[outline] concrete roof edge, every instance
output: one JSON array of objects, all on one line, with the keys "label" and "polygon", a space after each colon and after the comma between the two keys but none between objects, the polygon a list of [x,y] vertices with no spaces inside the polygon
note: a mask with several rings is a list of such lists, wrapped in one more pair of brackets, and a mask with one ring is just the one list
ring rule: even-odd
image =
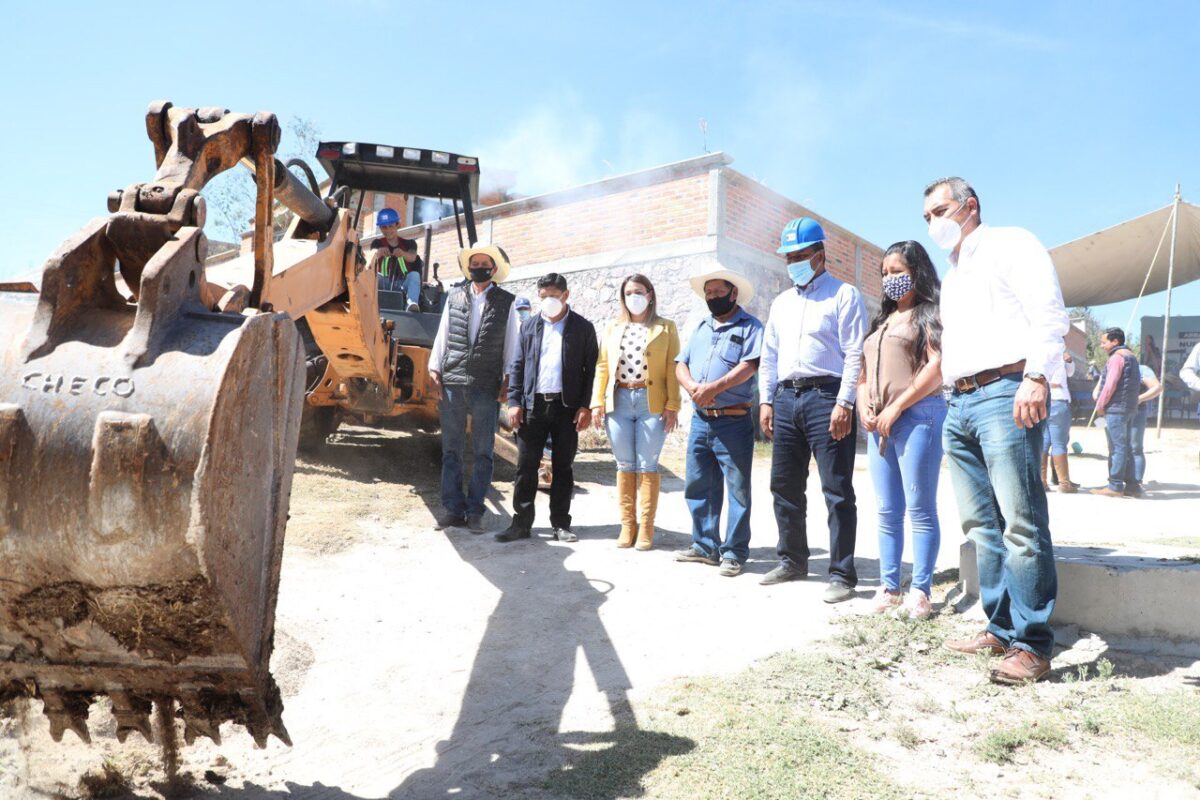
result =
[{"label": "concrete roof edge", "polygon": [[[557,206],[605,195],[628,189],[654,185],[674,179],[706,173],[713,169],[724,168],[733,162],[733,158],[722,151],[690,158],[541,194],[521,198],[492,206],[475,209],[476,221]],[[434,233],[453,227],[455,218],[449,217],[431,223]],[[409,226],[400,233],[405,234],[424,230],[425,224]]]}]

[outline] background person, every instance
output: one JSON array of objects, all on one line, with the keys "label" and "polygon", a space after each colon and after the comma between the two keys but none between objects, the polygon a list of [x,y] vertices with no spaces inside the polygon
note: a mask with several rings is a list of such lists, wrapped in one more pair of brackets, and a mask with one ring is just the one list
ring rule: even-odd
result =
[{"label": "background person", "polygon": [[868,436],[869,465],[878,501],[881,586],[872,610],[879,613],[902,608],[901,570],[906,508],[912,529],[913,553],[912,589],[905,611],[914,618],[924,619],[931,615],[931,583],[940,543],[937,491],[942,455],[942,430],[946,412],[941,373],[941,325],[939,315],[940,282],[926,250],[914,240],[890,245],[883,258],[881,308],[864,343],[863,363],[858,394],[859,416]]},{"label": "background person", "polygon": [[[494,440],[507,365],[513,363],[519,336],[519,317],[511,311],[515,296],[496,285],[510,272],[509,258],[500,247],[491,245],[466,248],[459,253],[459,266],[467,281],[452,288],[445,305],[429,360],[430,394],[439,400],[442,442],[441,496],[444,513],[437,523],[438,529],[465,525],[474,533],[483,533],[484,500],[491,483],[494,464]],[[474,461],[468,493],[463,492],[463,458],[468,417],[470,417]]]},{"label": "background person", "polygon": [[537,281],[541,312],[523,323],[517,348],[509,369],[508,404],[509,423],[519,436],[518,459],[513,498],[514,515],[508,529],[495,535],[496,541],[507,542],[530,537],[534,520],[539,465],[548,438],[552,436],[551,454],[553,474],[550,490],[550,520],[555,540],[570,542],[578,540],[571,528],[571,504],[573,492],[573,462],[577,451],[578,433],[591,423],[591,414],[587,404],[592,394],[598,351],[595,331],[591,323],[569,307],[567,281],[561,274],[547,273]]},{"label": "background person", "polygon": [[1049,397],[1048,375],[1060,361],[1069,323],[1051,256],[1032,233],[1017,227],[993,227],[982,223],[978,194],[964,179],[949,176],[926,186],[923,212],[932,242],[950,253],[950,268],[943,279],[941,300],[943,377],[952,386],[943,438],[964,534],[975,543],[982,607],[989,620],[986,629],[970,639],[945,641],[947,649],[966,654],[1005,655],[988,676],[994,682],[1010,685],[1037,681],[1049,674],[1055,634],[1049,623],[1058,591],[1046,496],[1039,474]]},{"label": "background person", "polygon": [[382,235],[372,243],[372,266],[379,275],[379,287],[389,291],[404,292],[406,301],[406,311],[419,311],[422,262],[418,254],[416,241],[399,237],[400,216],[394,209],[384,208],[377,213],[377,225]]},{"label": "background person", "polygon": [[781,563],[760,581],[764,586],[807,577],[809,553],[806,525],[806,490],[810,461],[815,457],[828,512],[829,540],[829,582],[823,599],[830,604],[850,599],[857,582],[854,555],[857,520],[856,500],[852,480],[856,446],[856,419],[853,411],[861,366],[861,350],[868,320],[859,290],[833,277],[825,269],[824,231],[814,219],[798,218],[784,228],[778,253],[784,256],[792,285],[773,301],[766,326],[760,374],[760,419],[764,435],[773,440],[770,483],[779,535],[777,550]]},{"label": "background person", "polygon": [[1048,489],[1048,462],[1053,461],[1053,469],[1058,481],[1058,490],[1062,493],[1076,493],[1079,487],[1070,480],[1067,449],[1070,441],[1071,418],[1069,379],[1075,373],[1075,364],[1071,354],[1064,349],[1062,362],[1055,364],[1048,378],[1050,382],[1050,406],[1045,447],[1042,457],[1041,474],[1043,486]]},{"label": "background person", "polygon": [[1108,354],[1102,379],[1094,391],[1097,415],[1105,418],[1105,432],[1109,450],[1108,467],[1108,482],[1106,486],[1092,490],[1093,494],[1112,497],[1141,497],[1142,489],[1135,476],[1132,448],[1134,418],[1139,414],[1138,403],[1141,384],[1141,376],[1136,355],[1125,345],[1125,335],[1122,329],[1113,326],[1101,334],[1100,345]]},{"label": "background person", "polygon": [[1131,429],[1131,453],[1134,469],[1134,477],[1138,486],[1145,490],[1144,478],[1146,467],[1144,444],[1145,433],[1156,404],[1152,401],[1163,393],[1163,388],[1153,369],[1145,364],[1140,364],[1139,369],[1141,393],[1138,397],[1138,408],[1134,414]]},{"label": "background person", "polygon": [[651,281],[643,275],[635,274],[624,279],[619,290],[619,318],[608,325],[600,344],[592,406],[593,425],[606,429],[617,464],[617,485],[622,518],[618,547],[636,546],[639,551],[651,549],[661,480],[657,465],[665,438],[677,425],[681,397],[673,363],[680,347],[676,324],[657,315],[655,293]]},{"label": "background person", "polygon": [[[754,453],[753,397],[754,377],[759,363],[763,324],[741,307],[753,298],[753,286],[746,277],[725,269],[691,278],[692,289],[704,299],[711,314],[699,323],[676,359],[676,377],[693,402],[693,415],[688,436],[685,486],[685,497],[692,519],[692,546],[677,552],[674,560],[719,565],[721,576],[738,576],[749,557],[752,464]],[[719,535],[720,518],[727,488],[730,497],[724,542]]]}]

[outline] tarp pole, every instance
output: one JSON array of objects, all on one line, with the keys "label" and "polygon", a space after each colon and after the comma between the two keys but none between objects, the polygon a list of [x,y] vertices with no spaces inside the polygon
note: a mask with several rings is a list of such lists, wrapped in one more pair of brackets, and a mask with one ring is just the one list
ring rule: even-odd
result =
[{"label": "tarp pole", "polygon": [[1163,338],[1161,347],[1162,355],[1160,375],[1160,380],[1164,388],[1164,392],[1158,404],[1157,425],[1157,438],[1161,438],[1163,414],[1167,399],[1165,392],[1167,377],[1166,370],[1167,356],[1169,349],[1169,334],[1171,311],[1173,272],[1175,256],[1178,211],[1181,198],[1180,185],[1176,184],[1172,215],[1172,229],[1169,259],[1166,304],[1164,323]]}]

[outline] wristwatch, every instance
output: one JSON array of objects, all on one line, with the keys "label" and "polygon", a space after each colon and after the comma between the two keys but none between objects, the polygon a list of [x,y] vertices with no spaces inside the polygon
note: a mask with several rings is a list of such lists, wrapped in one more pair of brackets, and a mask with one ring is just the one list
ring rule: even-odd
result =
[{"label": "wristwatch", "polygon": [[1048,384],[1046,377],[1041,372],[1025,372],[1024,378],[1038,382]]},{"label": "wristwatch", "polygon": [[835,403],[839,406],[846,409],[853,410],[854,404],[848,401],[840,400],[840,399]]}]

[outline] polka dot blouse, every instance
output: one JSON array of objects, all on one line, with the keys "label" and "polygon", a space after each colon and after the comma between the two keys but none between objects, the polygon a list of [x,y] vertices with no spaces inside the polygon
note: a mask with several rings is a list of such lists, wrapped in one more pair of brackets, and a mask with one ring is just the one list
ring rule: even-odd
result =
[{"label": "polka dot blouse", "polygon": [[618,383],[644,383],[647,377],[646,348],[648,339],[649,329],[645,324],[631,323],[626,325],[620,343],[620,355],[617,366],[616,379]]}]

